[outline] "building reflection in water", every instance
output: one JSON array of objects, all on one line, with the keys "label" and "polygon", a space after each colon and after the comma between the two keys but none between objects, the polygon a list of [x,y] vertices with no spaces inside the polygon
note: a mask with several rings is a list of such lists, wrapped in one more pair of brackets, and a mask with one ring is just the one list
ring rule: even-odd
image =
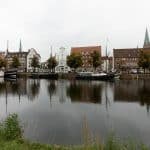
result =
[{"label": "building reflection in water", "polygon": [[147,110],[149,113],[150,103],[150,81],[148,80],[142,80],[138,81],[134,80],[135,81],[123,81],[115,83],[114,88],[114,101],[117,102],[136,102],[140,104],[141,106],[145,106],[146,104]]},{"label": "building reflection in water", "polygon": [[38,79],[28,79],[30,80],[26,80],[28,81],[27,84],[27,91],[28,99],[32,101],[38,98],[38,97],[40,90],[40,80]]},{"label": "building reflection in water", "polygon": [[[6,101],[6,109],[7,107],[8,101],[13,95],[17,101],[17,98],[20,104],[22,99],[33,101],[40,98],[38,96],[42,94],[41,91],[42,88],[45,92],[45,88],[47,92],[47,95],[43,95],[42,99],[44,98],[48,100],[49,99],[51,104],[54,102],[62,103],[71,102],[92,103],[94,103],[105,104],[107,111],[111,105],[115,102],[125,102],[132,103],[130,102],[138,103],[142,106],[146,106],[147,110],[147,112],[149,112],[150,106],[150,81],[148,80],[143,80],[121,81],[117,81],[113,83],[108,82],[90,81],[82,81],[54,80],[44,80],[34,79],[36,80],[30,79],[19,79],[15,81],[10,80],[2,81],[0,81],[0,95],[1,97],[5,97]],[[42,87],[41,89],[39,88]]]},{"label": "building reflection in water", "polygon": [[10,80],[6,79],[8,80],[4,80],[0,82],[0,96],[6,97],[5,98],[6,113],[7,115],[7,108],[9,97],[16,96],[15,100],[17,100],[18,97],[18,99],[20,104],[21,98],[21,96],[26,96],[27,94],[26,84],[26,80],[21,79],[17,80],[12,80],[8,79]]},{"label": "building reflection in water", "polygon": [[54,80],[48,80],[48,84],[47,89],[50,100],[50,104],[52,107],[52,96],[56,94],[56,81]]},{"label": "building reflection in water", "polygon": [[67,96],[69,96],[70,97],[72,102],[88,102],[97,103],[101,103],[102,93],[102,84],[98,82],[88,81],[90,82],[86,81],[71,81],[69,86],[68,86],[66,90],[67,94]]}]

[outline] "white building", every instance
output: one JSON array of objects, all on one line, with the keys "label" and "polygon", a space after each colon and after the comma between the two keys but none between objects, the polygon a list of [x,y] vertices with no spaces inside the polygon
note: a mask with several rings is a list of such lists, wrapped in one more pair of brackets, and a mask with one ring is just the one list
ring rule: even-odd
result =
[{"label": "white building", "polygon": [[33,57],[37,57],[39,61],[40,64],[41,60],[41,57],[34,48],[32,48],[28,50],[27,59],[27,72],[32,72],[33,70],[32,66],[31,65],[31,64]]},{"label": "white building", "polygon": [[60,47],[59,52],[57,56],[58,65],[55,67],[55,72],[66,73],[69,71],[70,71],[70,67],[68,66],[67,65],[67,55],[66,51],[64,47]]}]

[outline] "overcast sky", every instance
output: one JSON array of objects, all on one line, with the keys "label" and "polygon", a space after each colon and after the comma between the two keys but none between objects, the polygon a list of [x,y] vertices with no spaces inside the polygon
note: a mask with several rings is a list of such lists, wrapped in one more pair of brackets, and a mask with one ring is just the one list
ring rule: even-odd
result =
[{"label": "overcast sky", "polygon": [[6,41],[9,40],[9,47],[10,51],[17,51],[19,48],[19,39],[21,38],[24,52],[30,48],[35,48],[41,55],[43,62],[49,57],[50,53],[50,48],[52,44],[53,48],[53,51],[58,52],[58,48],[62,46],[66,47],[69,52],[70,47],[77,46],[86,46],[101,45],[104,53],[106,45],[106,39],[109,38],[108,45],[109,51],[111,52],[113,48],[126,48],[137,47],[137,45],[142,48],[143,44],[144,37],[146,26],[150,32],[150,0],[0,0],[0,51],[6,50]]}]

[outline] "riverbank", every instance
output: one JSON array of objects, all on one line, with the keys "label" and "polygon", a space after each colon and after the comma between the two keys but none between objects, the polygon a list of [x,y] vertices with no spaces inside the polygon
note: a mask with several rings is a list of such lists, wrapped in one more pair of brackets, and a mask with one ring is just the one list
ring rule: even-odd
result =
[{"label": "riverbank", "polygon": [[[120,75],[120,79],[123,80],[150,80],[150,74],[130,74],[124,73]],[[58,79],[63,79],[74,80],[76,75],[75,73],[59,73],[58,75]],[[31,73],[18,73],[18,77],[21,78],[30,78],[31,77]],[[55,79],[57,78],[53,78],[51,79]]]},{"label": "riverbank", "polygon": [[121,73],[120,79],[124,80],[122,79],[129,80],[136,80],[134,79],[139,80],[150,80],[150,74],[131,74],[123,73],[122,75]]},{"label": "riverbank", "polygon": [[[147,146],[143,144],[137,143],[130,140],[131,141],[122,141],[118,139],[120,138],[114,138],[116,137],[112,135],[105,141],[107,142],[102,142],[97,138],[92,138],[90,137],[88,131],[84,136],[84,141],[83,145],[73,146],[52,145],[50,145],[37,143],[33,143],[28,141],[23,138],[23,131],[20,125],[18,120],[18,116],[16,114],[12,114],[7,117],[5,121],[1,122],[0,127],[0,149],[3,150],[150,150],[150,148]],[[84,129],[87,130],[87,128]]]}]

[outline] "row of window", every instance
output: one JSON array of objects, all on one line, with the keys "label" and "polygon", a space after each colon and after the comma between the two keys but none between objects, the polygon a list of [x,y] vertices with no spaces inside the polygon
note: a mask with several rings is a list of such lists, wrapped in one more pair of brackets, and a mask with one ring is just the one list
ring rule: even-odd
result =
[{"label": "row of window", "polygon": [[115,58],[116,62],[118,60],[129,61],[133,60],[131,61],[137,61],[137,58]]}]

